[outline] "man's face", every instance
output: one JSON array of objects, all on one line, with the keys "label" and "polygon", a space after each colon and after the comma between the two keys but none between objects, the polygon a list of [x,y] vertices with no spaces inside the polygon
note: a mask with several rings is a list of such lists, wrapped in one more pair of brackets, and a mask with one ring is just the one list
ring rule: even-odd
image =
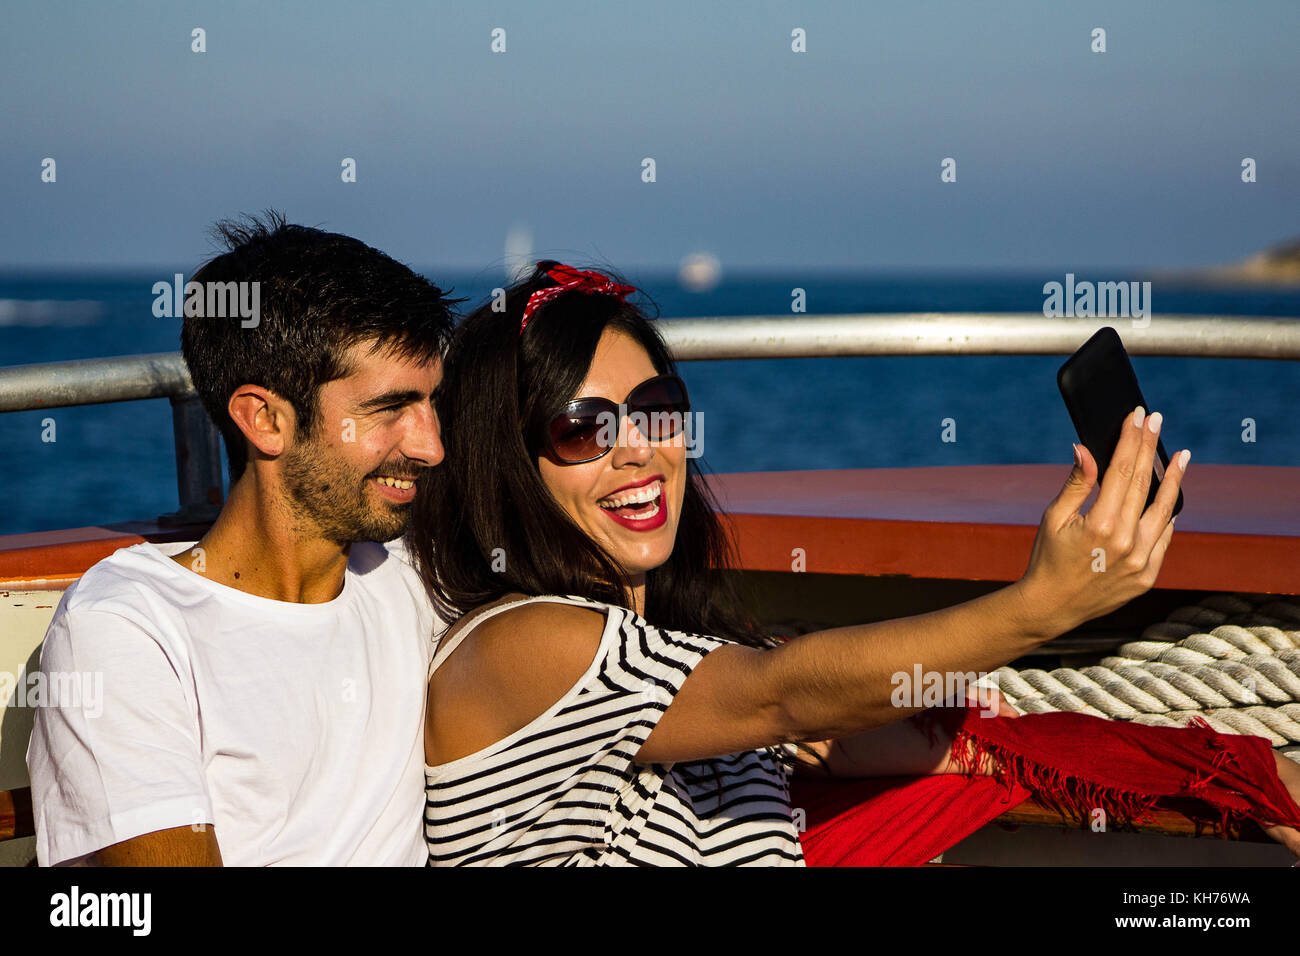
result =
[{"label": "man's face", "polygon": [[296,515],[313,523],[323,537],[340,544],[362,541],[386,541],[398,537],[405,529],[420,474],[443,460],[444,452],[432,396],[442,377],[441,360],[422,362],[407,360],[387,350],[371,353],[372,341],[351,346],[347,357],[353,373],[323,385],[319,392],[317,426],[309,437],[297,436],[285,454],[285,481]]}]

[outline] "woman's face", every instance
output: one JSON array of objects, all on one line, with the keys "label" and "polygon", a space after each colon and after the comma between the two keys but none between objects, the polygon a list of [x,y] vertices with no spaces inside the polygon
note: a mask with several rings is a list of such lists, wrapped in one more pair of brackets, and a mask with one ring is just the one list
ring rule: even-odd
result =
[{"label": "woman's face", "polygon": [[[686,449],[682,434],[662,443],[650,443],[624,416],[618,445],[597,460],[579,464],[562,464],[545,455],[539,459],[539,471],[550,492],[575,523],[634,579],[666,562],[672,551],[679,521],[686,480]],[[642,382],[659,374],[646,351],[632,336],[608,328],[600,339],[586,379],[572,399],[601,396],[618,405]]]}]

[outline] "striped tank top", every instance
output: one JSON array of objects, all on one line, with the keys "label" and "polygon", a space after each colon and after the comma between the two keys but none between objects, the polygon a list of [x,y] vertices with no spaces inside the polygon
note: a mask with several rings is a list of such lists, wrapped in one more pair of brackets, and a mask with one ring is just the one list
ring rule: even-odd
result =
[{"label": "striped tank top", "polygon": [[729,642],[724,639],[656,628],[629,609],[580,597],[543,596],[512,602],[483,613],[440,645],[430,667],[430,676],[481,619],[535,599],[601,609],[606,618],[598,651],[588,669],[561,699],[517,732],[477,752],[426,770],[425,826],[430,865],[804,865],[790,805],[787,770],[771,748],[673,764],[637,764],[633,758],[695,666],[710,651]]}]

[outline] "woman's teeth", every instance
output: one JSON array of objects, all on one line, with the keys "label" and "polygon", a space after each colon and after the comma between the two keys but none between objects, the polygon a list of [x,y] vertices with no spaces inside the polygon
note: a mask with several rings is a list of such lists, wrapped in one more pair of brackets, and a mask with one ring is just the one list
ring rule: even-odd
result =
[{"label": "woman's teeth", "polygon": [[656,517],[660,512],[662,504],[663,481],[657,480],[644,486],[618,493],[599,500],[598,504],[605,509],[618,514],[620,518],[636,521],[644,521]]},{"label": "woman's teeth", "polygon": [[650,507],[645,511],[627,510],[641,507],[640,503],[633,503],[629,505],[605,508],[617,513],[620,518],[637,521],[647,520],[658,515],[661,509],[661,500],[657,496]]},{"label": "woman's teeth", "polygon": [[658,498],[656,498],[652,508],[645,512],[629,513],[622,516],[632,520],[646,520],[655,517],[660,511],[660,503]]},{"label": "woman's teeth", "polygon": [[376,482],[395,488],[405,490],[414,487],[415,482],[411,480],[399,479],[385,476],[375,477]]},{"label": "woman's teeth", "polygon": [[[642,504],[655,501],[656,505],[651,514],[658,513],[658,500],[662,491],[662,481],[657,480],[647,485],[600,499],[598,503],[600,507],[610,510],[631,505]],[[637,517],[646,517],[650,515],[637,515]]]}]

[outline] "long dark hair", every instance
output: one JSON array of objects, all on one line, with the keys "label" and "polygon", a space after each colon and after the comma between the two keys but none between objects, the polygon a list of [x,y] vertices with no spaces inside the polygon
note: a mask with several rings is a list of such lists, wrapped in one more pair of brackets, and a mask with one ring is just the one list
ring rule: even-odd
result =
[{"label": "long dark hair", "polygon": [[[557,263],[540,262],[532,275],[477,308],[459,325],[445,359],[444,374],[436,399],[446,457],[419,482],[407,538],[408,548],[439,611],[448,620],[509,593],[575,595],[627,608],[631,602],[628,582],[615,560],[568,517],[545,485],[538,470],[542,429],[573,397],[588,373],[597,345],[606,328],[623,331],[643,346],[658,374],[676,374],[676,366],[657,329],[638,306],[612,295],[564,292],[537,309],[520,335],[521,316],[532,292],[557,284],[545,272]],[[728,571],[734,564],[734,549],[696,459],[690,458],[677,538],[668,561],[646,574],[644,618],[655,626],[721,637],[750,646],[769,647],[777,641],[761,633],[745,612]]]}]

